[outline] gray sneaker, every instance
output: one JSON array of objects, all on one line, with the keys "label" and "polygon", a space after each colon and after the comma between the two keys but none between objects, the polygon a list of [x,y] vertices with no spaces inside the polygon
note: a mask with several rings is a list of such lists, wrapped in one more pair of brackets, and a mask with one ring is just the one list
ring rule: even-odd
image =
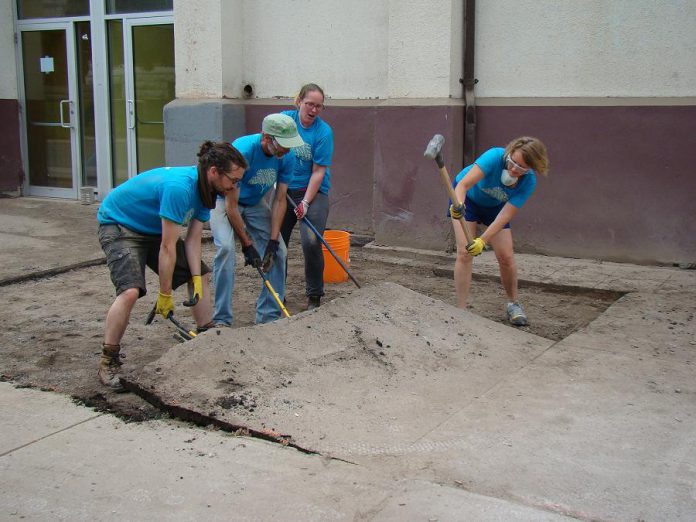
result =
[{"label": "gray sneaker", "polygon": [[512,325],[517,326],[526,326],[529,324],[525,313],[522,307],[519,303],[515,302],[507,303],[507,316],[508,320]]}]

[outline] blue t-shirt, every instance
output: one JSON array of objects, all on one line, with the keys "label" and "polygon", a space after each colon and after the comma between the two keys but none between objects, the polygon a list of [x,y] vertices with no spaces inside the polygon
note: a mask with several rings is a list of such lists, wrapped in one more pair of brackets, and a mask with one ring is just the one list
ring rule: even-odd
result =
[{"label": "blue t-shirt", "polygon": [[[536,175],[533,170],[520,177],[515,187],[507,187],[501,181],[501,175],[505,167],[505,159],[504,148],[498,147],[487,150],[474,162],[484,172],[484,177],[467,191],[467,197],[472,200],[478,205],[485,207],[498,207],[508,202],[517,208],[521,208],[534,191],[536,187]],[[469,171],[473,165],[468,165],[455,178],[457,184]]]},{"label": "blue t-shirt", "polygon": [[203,223],[210,219],[210,210],[204,206],[199,194],[198,185],[198,171],[196,165],[188,167],[163,167],[144,172],[128,180],[111,191],[101,204],[97,214],[99,224],[118,224],[139,233],[150,235],[162,235],[161,218],[187,227],[193,217]]},{"label": "blue t-shirt", "polygon": [[293,178],[289,185],[289,189],[302,189],[308,186],[314,164],[327,167],[319,191],[327,195],[331,186],[330,179],[330,168],[334,145],[332,128],[318,116],[309,128],[304,128],[300,123],[298,110],[282,111],[282,113],[292,117],[296,124],[300,135],[305,143],[304,146],[293,149],[296,158]]},{"label": "blue t-shirt", "polygon": [[295,159],[293,149],[281,158],[265,155],[261,145],[261,133],[238,138],[232,144],[246,159],[248,166],[239,185],[240,190],[238,202],[245,206],[252,206],[257,204],[276,182],[288,185],[292,178]]}]

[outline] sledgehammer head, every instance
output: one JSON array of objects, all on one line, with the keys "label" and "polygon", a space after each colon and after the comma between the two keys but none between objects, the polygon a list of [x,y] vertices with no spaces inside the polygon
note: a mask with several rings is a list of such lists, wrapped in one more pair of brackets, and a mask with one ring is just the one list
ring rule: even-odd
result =
[{"label": "sledgehammer head", "polygon": [[442,155],[442,149],[444,142],[444,138],[442,135],[436,134],[429,142],[424,153],[425,157],[435,160],[439,168],[444,168],[444,163]]}]

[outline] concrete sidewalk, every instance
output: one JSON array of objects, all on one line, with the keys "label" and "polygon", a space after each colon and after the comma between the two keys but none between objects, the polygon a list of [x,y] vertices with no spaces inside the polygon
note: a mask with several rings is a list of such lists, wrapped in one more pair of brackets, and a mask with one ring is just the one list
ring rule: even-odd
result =
[{"label": "concrete sidewalk", "polygon": [[[167,421],[130,424],[72,403],[67,397],[0,384],[0,519],[92,519],[333,520],[693,520],[696,509],[696,374],[695,272],[666,267],[652,267],[519,254],[520,280],[608,290],[626,294],[589,326],[554,344],[514,372],[504,374],[435,430],[424,434],[414,445],[357,465],[252,439]],[[1,239],[9,246],[0,253],[0,283],[101,260],[94,218],[96,207],[55,200],[21,198],[0,200]],[[364,253],[399,266],[426,265],[451,269],[452,255],[431,252],[385,249],[371,245]],[[498,276],[494,254],[486,252],[475,261],[475,272],[483,276]]]},{"label": "concrete sidewalk", "polygon": [[442,486],[428,481],[396,480],[372,470],[254,439],[192,427],[169,420],[127,425],[116,418],[74,405],[65,397],[34,390],[16,389],[7,383],[0,383],[0,423],[3,435],[0,444],[0,520],[290,520],[315,521],[338,520],[564,520],[563,516],[491,497],[473,494],[453,486]]}]

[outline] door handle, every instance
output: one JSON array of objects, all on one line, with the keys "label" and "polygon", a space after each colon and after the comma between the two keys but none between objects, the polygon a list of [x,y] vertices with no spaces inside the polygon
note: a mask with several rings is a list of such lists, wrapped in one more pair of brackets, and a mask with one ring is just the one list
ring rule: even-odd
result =
[{"label": "door handle", "polygon": [[64,107],[63,109],[64,104],[68,104],[69,115],[71,112],[72,103],[70,99],[60,100],[59,104],[60,122],[60,126],[64,128],[72,128],[72,121],[71,123],[72,117],[69,122],[66,124],[64,117]]},{"label": "door handle", "polygon": [[135,127],[135,105],[133,100],[127,100],[128,112],[128,128],[130,129],[134,129]]}]

